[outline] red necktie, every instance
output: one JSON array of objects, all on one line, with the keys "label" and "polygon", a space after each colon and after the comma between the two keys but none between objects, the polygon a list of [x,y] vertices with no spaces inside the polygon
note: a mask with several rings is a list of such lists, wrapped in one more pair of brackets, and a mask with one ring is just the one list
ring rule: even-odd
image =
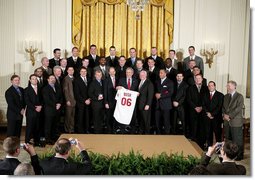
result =
[{"label": "red necktie", "polygon": [[127,83],[128,86],[129,91],[131,87],[130,77],[128,80],[128,85]]},{"label": "red necktie", "polygon": [[211,92],[210,94],[210,99],[211,101],[213,96]]}]

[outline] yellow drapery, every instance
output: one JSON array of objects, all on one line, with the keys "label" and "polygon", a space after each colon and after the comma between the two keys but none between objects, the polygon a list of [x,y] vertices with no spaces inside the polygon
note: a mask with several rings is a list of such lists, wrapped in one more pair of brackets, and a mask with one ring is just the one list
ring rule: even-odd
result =
[{"label": "yellow drapery", "polygon": [[160,55],[165,58],[168,54],[168,51],[173,38],[173,0],[150,0],[150,3],[146,5],[144,11],[142,12],[140,21],[135,19],[135,13],[126,4],[126,0],[73,0],[72,15],[72,41],[75,47],[76,45],[81,51],[79,56],[83,57],[89,54],[89,46],[93,44],[97,45],[99,55],[109,55],[109,47],[113,45],[117,48],[117,55],[124,55],[128,57],[129,48],[134,47],[137,49],[138,57],[144,58],[150,55],[150,51],[153,46],[157,47]]}]

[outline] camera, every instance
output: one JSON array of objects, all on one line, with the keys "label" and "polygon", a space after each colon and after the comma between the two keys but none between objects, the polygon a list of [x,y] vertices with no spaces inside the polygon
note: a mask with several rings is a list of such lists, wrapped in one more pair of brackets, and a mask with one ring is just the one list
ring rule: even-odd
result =
[{"label": "camera", "polygon": [[24,149],[25,146],[24,143],[20,143],[20,149]]},{"label": "camera", "polygon": [[71,139],[70,141],[71,145],[77,145],[77,143],[75,139]]},{"label": "camera", "polygon": [[218,143],[215,149],[216,149],[216,153],[219,153],[221,148],[222,148],[223,143],[222,142],[218,142]]}]

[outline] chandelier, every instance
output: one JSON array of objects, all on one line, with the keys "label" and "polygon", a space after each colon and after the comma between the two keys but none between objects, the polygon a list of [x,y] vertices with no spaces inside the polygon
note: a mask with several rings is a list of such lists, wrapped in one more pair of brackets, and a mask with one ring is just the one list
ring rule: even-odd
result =
[{"label": "chandelier", "polygon": [[136,20],[140,20],[141,16],[141,11],[143,11],[146,4],[149,3],[149,0],[127,0],[127,5],[129,5],[132,11],[136,12]]}]

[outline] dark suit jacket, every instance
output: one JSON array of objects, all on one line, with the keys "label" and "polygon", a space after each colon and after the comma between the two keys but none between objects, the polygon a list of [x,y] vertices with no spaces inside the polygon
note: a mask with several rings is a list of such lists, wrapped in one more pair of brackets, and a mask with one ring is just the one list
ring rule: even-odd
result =
[{"label": "dark suit jacket", "polygon": [[102,108],[104,107],[103,100],[98,100],[98,97],[101,93],[102,95],[104,94],[103,89],[103,83],[104,83],[101,79],[102,85],[101,87],[100,84],[95,78],[90,84],[90,86],[89,84],[88,94],[92,101],[92,108]]},{"label": "dark suit jacket", "polygon": [[88,88],[89,80],[87,77],[87,86],[81,77],[79,75],[76,79],[75,77],[74,84],[74,94],[76,101],[77,106],[82,107],[86,106],[85,105],[85,99],[86,101],[89,97],[88,96]]},{"label": "dark suit jacket", "polygon": [[155,67],[152,72],[148,70],[148,76],[151,81],[155,86],[156,84],[156,82],[159,78],[159,73],[160,69],[155,66]]},{"label": "dark suit jacket", "polygon": [[220,164],[216,163],[212,164],[209,164],[211,158],[210,157],[205,155],[205,156],[202,160],[201,165],[206,166],[207,168],[212,174],[217,175],[244,175],[246,174],[246,170],[244,166],[242,165],[238,165],[234,162],[223,162]]},{"label": "dark suit jacket", "polygon": [[134,68],[136,64],[137,59],[139,59],[137,56],[135,59],[134,64],[132,64],[131,58],[132,57],[128,58],[125,64],[127,67],[131,67]]},{"label": "dark suit jacket", "polygon": [[125,78],[126,76],[126,71],[127,67],[125,64],[121,70],[121,68],[118,64],[115,68],[116,72],[116,75],[118,79]]},{"label": "dark suit jacket", "polygon": [[176,69],[172,67],[170,71],[170,72],[167,73],[167,75],[168,79],[172,80],[174,82],[178,81],[176,80],[177,70]]},{"label": "dark suit jacket", "polygon": [[47,81],[49,75],[53,74],[53,72],[52,68],[48,67],[47,71],[46,69],[44,69],[41,65],[40,69],[41,67],[43,71],[43,80],[46,81]]},{"label": "dark suit jacket", "polygon": [[12,86],[8,88],[5,93],[5,97],[8,105],[7,110],[7,118],[8,120],[12,119],[16,120],[17,119],[22,119],[23,117],[20,113],[23,108],[25,108],[24,93],[24,89],[20,87],[19,88],[21,92],[21,96],[19,95],[17,91],[14,87],[15,86]]},{"label": "dark suit jacket", "polygon": [[112,77],[107,77],[109,78],[105,79],[104,84],[104,102],[105,104],[109,104],[110,108],[114,108],[116,103],[115,97],[117,92],[116,87],[118,84],[118,78],[117,80],[115,76],[115,87],[114,89],[113,84],[111,78]]},{"label": "dark suit jacket", "polygon": [[230,98],[230,94],[226,94],[224,97],[223,107],[222,109],[222,113],[226,114],[230,116],[230,121],[224,121],[224,123],[230,123],[228,124],[232,127],[242,127],[243,125],[243,111],[244,99],[241,93],[235,92],[235,93],[232,98]]},{"label": "dark suit jacket", "polygon": [[[155,66],[159,69],[165,69],[165,67],[164,60],[160,57],[158,55],[155,61]],[[151,58],[153,59],[151,55],[150,57],[146,58],[145,62],[143,67],[146,69],[148,69],[148,59]]]},{"label": "dark suit jacket", "polygon": [[184,81],[182,81],[179,86],[179,88],[177,83],[175,83],[175,85],[173,97],[173,101],[175,101],[179,103],[179,106],[182,106],[185,101],[186,97],[186,93],[188,86],[186,82]]},{"label": "dark suit jacket", "polygon": [[85,151],[81,151],[80,155],[82,159],[82,163],[68,162],[64,159],[60,158],[52,157],[41,161],[40,164],[43,170],[45,175],[85,175],[90,173],[91,167],[92,165],[89,157],[86,151],[84,150]]},{"label": "dark suit jacket", "polygon": [[25,90],[25,95],[24,95],[26,106],[27,106],[26,111],[26,117],[37,117],[38,113],[35,109],[35,106],[39,106],[42,105],[42,96],[40,91],[41,91],[38,87],[37,85],[37,95],[35,92],[32,86],[30,84]]},{"label": "dark suit jacket", "polygon": [[[132,81],[130,90],[137,91],[138,89],[138,80],[134,78],[132,78]],[[119,84],[117,85],[122,86],[127,89],[128,89],[127,80],[127,78],[122,78],[119,80]]]},{"label": "dark suit jacket", "polygon": [[[195,59],[194,59],[196,63],[196,66],[198,66],[202,73],[203,75],[204,73],[204,66],[203,59],[200,57],[196,55],[195,54]],[[190,56],[186,57],[183,61],[183,64],[184,70],[188,70],[189,68],[189,66]]]},{"label": "dark suit jacket", "polygon": [[188,79],[191,77],[193,77],[193,74],[191,70],[189,69],[187,70],[185,70],[184,73],[184,79],[188,84]]},{"label": "dark suit jacket", "polygon": [[77,57],[77,61],[75,63],[74,61],[72,56],[68,58],[67,61],[67,67],[73,67],[77,72],[82,65],[82,59],[79,57]]},{"label": "dark suit jacket", "polygon": [[100,66],[96,66],[95,68],[94,66],[93,72],[97,71],[95,70],[100,70],[102,73],[102,80],[103,80],[109,77],[109,69],[110,67],[109,66],[105,66],[105,75],[103,72]]},{"label": "dark suit jacket", "polygon": [[138,108],[140,110],[144,110],[144,107],[147,105],[149,105],[150,109],[151,109],[152,102],[154,94],[154,87],[152,82],[148,79],[146,79],[143,84],[138,91],[140,93],[137,100]]},{"label": "dark suit jacket", "polygon": [[214,95],[213,96],[211,101],[210,98],[210,93],[208,90],[208,92],[204,94],[203,101],[203,108],[205,112],[210,112],[214,118],[215,119],[219,119],[219,117],[222,121],[222,111],[223,101],[224,95],[218,91],[215,91]]},{"label": "dark suit jacket", "polygon": [[86,57],[85,58],[85,59],[89,59],[89,66],[87,66],[93,69],[94,67],[99,65],[99,62],[100,58],[97,54],[96,57],[96,59],[94,60],[91,54]]},{"label": "dark suit jacket", "polygon": [[60,58],[58,64],[56,64],[56,60],[53,58],[51,59],[49,59],[49,68],[53,69],[55,67],[53,66],[60,65]]},{"label": "dark suit jacket", "polygon": [[195,84],[191,86],[187,89],[187,101],[189,105],[190,109],[191,107],[193,111],[194,109],[194,108],[202,106],[202,100],[205,94],[208,93],[208,89],[207,86],[203,86],[202,84],[201,88],[200,93],[199,93],[196,85]]},{"label": "dark suit jacket", "polygon": [[106,62],[109,67],[116,67],[118,65],[118,61],[119,57],[115,56],[116,57],[112,60],[111,60],[110,56],[108,56],[104,59],[106,59]]},{"label": "dark suit jacket", "polygon": [[156,108],[159,109],[164,110],[168,110],[172,109],[172,103],[171,98],[173,94],[174,90],[174,85],[172,81],[167,78],[166,78],[162,84],[161,83],[161,79],[160,79],[156,81],[156,93],[160,93],[161,95],[160,99],[157,100],[157,103]]}]

